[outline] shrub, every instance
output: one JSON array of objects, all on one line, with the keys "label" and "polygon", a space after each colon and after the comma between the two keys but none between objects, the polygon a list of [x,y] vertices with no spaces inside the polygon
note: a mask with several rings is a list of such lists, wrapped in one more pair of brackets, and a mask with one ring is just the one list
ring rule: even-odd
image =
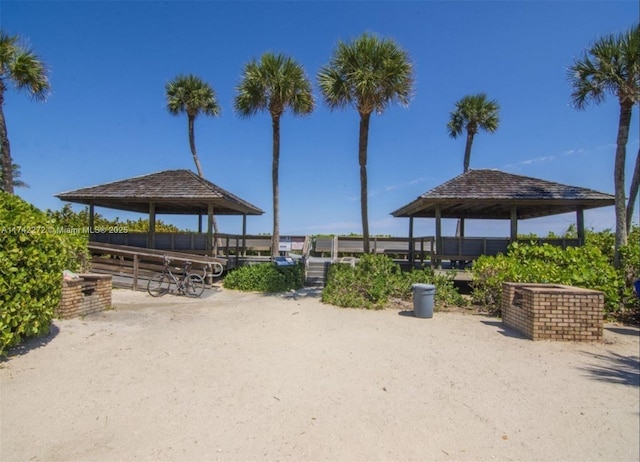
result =
[{"label": "shrub", "polygon": [[42,335],[49,332],[54,310],[60,301],[62,273],[73,247],[61,235],[56,233],[54,224],[39,210],[15,196],[0,192],[0,354],[4,353],[6,349],[17,344],[25,337]]},{"label": "shrub", "polygon": [[475,261],[472,269],[473,279],[473,300],[496,312],[500,309],[503,282],[552,283],[569,285],[602,291],[605,296],[605,309],[609,314],[617,313],[620,308],[620,294],[624,284],[618,273],[611,264],[608,257],[604,255],[598,246],[590,244],[580,247],[570,247],[565,250],[545,244],[541,246],[516,243],[509,245],[508,255],[499,255],[494,257],[482,256]]},{"label": "shrub", "polygon": [[406,272],[402,272],[400,266],[388,257],[383,255],[363,255],[355,267],[345,264],[335,264],[330,266],[327,277],[327,283],[322,295],[322,302],[344,307],[375,309],[385,308],[391,298],[410,300],[412,296],[412,283],[430,283],[436,286],[435,305],[463,305],[464,301],[453,285],[452,278],[443,276],[436,276],[430,268]]},{"label": "shrub", "polygon": [[46,210],[46,216],[53,224],[55,232],[65,240],[69,250],[66,254],[67,259],[65,263],[65,268],[74,271],[88,271],[90,256],[87,245],[88,246],[88,230],[88,210],[84,212],[86,220],[83,220],[83,212],[79,213],[74,213],[69,204],[67,204],[59,211]]},{"label": "shrub", "polygon": [[621,263],[620,276],[623,281],[623,291],[621,295],[625,313],[622,313],[622,317],[626,320],[633,321],[640,324],[640,297],[635,293],[634,284],[636,280],[640,279],[640,227],[634,225],[628,237],[628,244],[620,248]]},{"label": "shrub", "polygon": [[223,284],[225,288],[247,291],[255,291],[271,293],[288,291],[301,288],[304,284],[304,273],[303,266],[299,264],[292,266],[279,266],[269,263],[262,264],[243,266],[233,270],[225,277]]}]

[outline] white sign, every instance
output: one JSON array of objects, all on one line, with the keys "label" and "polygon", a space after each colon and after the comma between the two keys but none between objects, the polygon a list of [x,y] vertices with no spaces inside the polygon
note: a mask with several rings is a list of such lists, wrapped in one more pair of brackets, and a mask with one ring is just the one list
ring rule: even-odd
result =
[{"label": "white sign", "polygon": [[289,251],[293,248],[292,247],[291,237],[283,236],[280,237],[279,246],[279,251]]}]

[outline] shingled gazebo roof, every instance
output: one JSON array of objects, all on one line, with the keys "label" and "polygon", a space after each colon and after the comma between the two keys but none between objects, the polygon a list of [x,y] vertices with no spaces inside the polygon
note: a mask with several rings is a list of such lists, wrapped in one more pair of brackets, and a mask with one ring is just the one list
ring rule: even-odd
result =
[{"label": "shingled gazebo roof", "polygon": [[61,193],[56,195],[59,199],[70,202],[148,214],[151,202],[155,207],[155,214],[172,214],[207,215],[209,204],[213,204],[215,215],[262,215],[264,211],[232,194],[189,170],[168,170],[104,184]]},{"label": "shingled gazebo roof", "polygon": [[513,205],[517,208],[517,219],[541,217],[576,211],[579,208],[587,209],[614,205],[615,201],[614,196],[589,189],[552,182],[503,172],[498,170],[479,169],[468,171],[423,194],[413,201],[391,213],[395,217],[436,217],[436,208],[440,207],[441,218],[502,219],[509,219]]}]

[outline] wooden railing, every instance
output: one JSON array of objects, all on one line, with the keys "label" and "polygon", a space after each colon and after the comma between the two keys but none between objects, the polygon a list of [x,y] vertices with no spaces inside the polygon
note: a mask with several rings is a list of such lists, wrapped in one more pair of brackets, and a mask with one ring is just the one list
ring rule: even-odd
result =
[{"label": "wooden railing", "polygon": [[165,256],[169,257],[173,265],[181,266],[187,261],[191,262],[193,271],[201,271],[212,274],[212,264],[217,263],[223,266],[227,266],[227,260],[219,258],[173,251],[141,248],[134,246],[127,246],[90,242],[88,248],[92,255],[91,266],[92,272],[132,277],[132,288],[137,289],[139,279],[146,279],[163,270]]},{"label": "wooden railing", "polygon": [[[500,253],[506,253],[511,240],[507,238],[461,237],[442,237],[438,245],[434,236],[414,237],[412,249],[408,238],[400,238],[378,237],[370,239],[370,249],[372,253],[388,255],[397,260],[411,260],[413,255],[413,262],[432,262],[444,260],[462,260],[471,261],[482,255],[494,256]],[[364,252],[363,238],[359,237],[342,236],[316,238],[314,246],[315,256],[329,256],[334,261],[342,257],[351,256],[356,256]],[[564,248],[581,245],[581,241],[577,239],[522,239],[518,242],[527,243],[533,243],[537,245],[547,244]]]},{"label": "wooden railing", "polygon": [[[370,239],[370,249],[372,253],[389,255],[396,260],[431,263],[444,260],[457,260],[471,261],[482,255],[495,255],[506,252],[511,240],[507,238],[461,237],[441,237],[439,244],[433,236],[415,237],[411,243],[408,238],[374,237]],[[271,237],[263,235],[248,235],[218,234],[215,257],[227,259],[232,267],[240,265],[242,260],[271,261]],[[299,250],[304,257],[309,255],[327,257],[335,261],[342,257],[361,255],[364,251],[363,239],[359,237],[345,236],[319,237],[314,238],[295,236],[296,242],[303,247]],[[207,251],[207,233],[155,233],[155,249],[163,251],[171,251],[205,255]],[[122,234],[91,234],[91,242],[147,248],[148,233],[132,233]],[[579,239],[520,239],[524,243],[547,244],[564,248],[582,245]]]}]

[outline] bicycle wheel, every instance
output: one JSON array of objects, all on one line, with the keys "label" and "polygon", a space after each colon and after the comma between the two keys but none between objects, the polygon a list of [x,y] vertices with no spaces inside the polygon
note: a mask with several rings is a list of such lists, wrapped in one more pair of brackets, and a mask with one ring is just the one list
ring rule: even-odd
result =
[{"label": "bicycle wheel", "polygon": [[170,278],[164,273],[160,273],[155,275],[149,280],[147,288],[148,292],[151,296],[156,297],[162,296],[168,293],[170,288],[171,282]]},{"label": "bicycle wheel", "polygon": [[184,292],[186,296],[196,298],[201,296],[204,290],[205,286],[204,279],[199,274],[191,273],[186,276],[184,283]]},{"label": "bicycle wheel", "polygon": [[211,273],[213,277],[218,277],[222,275],[224,271],[224,268],[222,264],[215,262],[213,264],[212,273]]}]

